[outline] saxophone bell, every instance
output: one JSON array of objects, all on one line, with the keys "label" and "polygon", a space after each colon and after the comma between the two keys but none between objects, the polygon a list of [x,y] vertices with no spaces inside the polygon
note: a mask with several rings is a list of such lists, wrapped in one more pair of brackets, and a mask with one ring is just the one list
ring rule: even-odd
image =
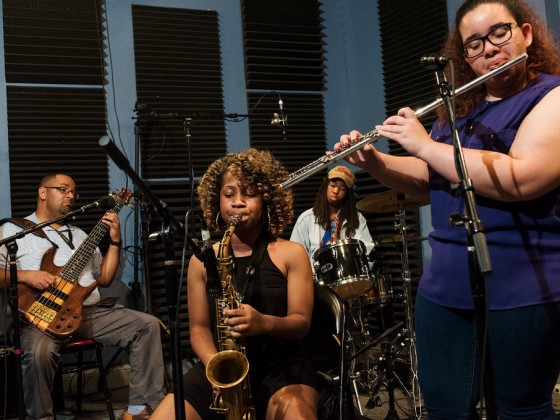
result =
[{"label": "saxophone bell", "polygon": [[253,419],[247,413],[250,408],[246,406],[243,384],[249,371],[249,362],[244,354],[236,350],[225,350],[219,352],[211,358],[206,367],[206,375],[211,384],[215,387],[219,388],[219,392],[214,393],[213,403],[211,409],[223,415],[227,416],[227,419]]}]

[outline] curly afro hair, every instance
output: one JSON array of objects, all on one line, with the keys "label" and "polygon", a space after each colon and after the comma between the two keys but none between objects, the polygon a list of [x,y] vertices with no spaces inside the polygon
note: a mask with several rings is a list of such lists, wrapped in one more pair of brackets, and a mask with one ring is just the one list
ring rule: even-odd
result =
[{"label": "curly afro hair", "polygon": [[277,186],[288,178],[288,173],[284,166],[268,151],[261,151],[253,148],[237,153],[230,153],[212,163],[202,178],[197,189],[204,217],[208,226],[222,232],[222,226],[217,225],[216,219],[220,209],[220,193],[223,175],[228,171],[238,180],[239,186],[244,193],[250,188],[255,190],[263,198],[264,206],[270,217],[268,229],[274,236],[282,232],[286,226],[293,221],[293,198],[291,190],[279,190]]}]

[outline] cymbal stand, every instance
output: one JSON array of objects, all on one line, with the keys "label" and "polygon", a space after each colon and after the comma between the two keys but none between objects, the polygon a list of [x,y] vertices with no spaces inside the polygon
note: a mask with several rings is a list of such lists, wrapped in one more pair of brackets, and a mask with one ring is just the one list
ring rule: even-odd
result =
[{"label": "cymbal stand", "polygon": [[387,386],[389,402],[389,410],[385,419],[386,420],[399,420],[399,418],[395,407],[394,386],[394,367],[393,352],[392,348],[396,339],[391,342],[386,340],[381,343],[382,354],[385,359],[386,366],[385,369],[385,373],[387,377]]},{"label": "cymbal stand", "polygon": [[[394,343],[399,342],[402,338],[403,326],[403,322],[399,322],[381,334],[372,339],[367,345],[354,353],[349,359],[350,362],[365,353],[370,349],[380,343],[383,350],[384,343],[391,343],[387,349],[391,354],[384,353],[373,367],[369,368],[369,357],[365,357],[366,366],[364,370],[351,375],[353,389],[358,407],[361,415],[364,415],[360,402],[358,388],[358,384],[365,386],[368,390],[372,390],[370,398],[366,404],[366,408],[373,408],[381,405],[378,394],[382,385],[386,382],[388,391],[394,395],[392,386],[393,382],[393,378],[396,378],[403,388],[406,389],[403,384],[394,371],[392,363],[389,370],[386,361],[391,358],[391,363],[396,355],[393,354]],[[359,382],[363,374],[366,383]],[[397,333],[395,337],[389,339],[389,337]],[[391,387],[388,383],[391,382]],[[394,397],[389,396],[394,400]]]},{"label": "cymbal stand", "polygon": [[400,208],[396,213],[396,220],[395,225],[402,237],[402,268],[403,290],[403,302],[405,310],[405,324],[406,332],[409,348],[409,358],[411,374],[411,396],[413,401],[415,416],[418,420],[421,416],[422,408],[421,396],[418,379],[418,369],[416,349],[416,342],[414,329],[412,301],[411,280],[411,276],[409,267],[408,250],[406,232],[408,228],[406,225],[406,211],[401,205]]},{"label": "cymbal stand", "polygon": [[[364,358],[365,367],[359,371],[354,371],[355,361],[357,354],[353,354],[349,360],[349,378],[351,383],[355,401],[361,416],[365,415],[364,414],[360,401],[360,396],[359,387],[365,387],[369,382],[370,370],[368,357]],[[359,341],[359,346],[364,349],[368,349],[371,348],[371,339],[369,331],[367,331],[363,322],[363,309],[361,303],[358,302],[357,308],[359,312],[356,318],[350,309],[349,314],[352,323],[358,330],[356,334]],[[348,336],[348,342],[353,342],[357,339],[350,334]],[[363,378],[368,382],[366,384],[360,380]],[[352,308],[352,302],[350,302],[349,307]]]},{"label": "cymbal stand", "polygon": [[402,338],[402,333],[400,332],[392,339],[385,338],[381,343],[381,355],[377,369],[381,369],[381,373],[377,375],[374,381],[375,385],[370,398],[366,404],[366,408],[380,407],[382,405],[379,396],[379,392],[382,385],[385,384],[387,390],[389,406],[388,413],[384,420],[399,420],[395,404],[395,396],[394,392],[396,379],[402,388],[407,389],[395,371],[395,361],[399,351],[395,349],[395,345],[400,346],[400,342]]}]

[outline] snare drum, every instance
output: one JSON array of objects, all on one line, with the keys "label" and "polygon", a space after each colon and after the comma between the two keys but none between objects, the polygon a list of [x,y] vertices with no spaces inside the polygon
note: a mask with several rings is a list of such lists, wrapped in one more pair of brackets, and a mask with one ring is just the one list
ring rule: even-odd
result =
[{"label": "snare drum", "polygon": [[317,280],[333,289],[338,295],[344,299],[348,299],[356,297],[364,293],[373,287],[374,283],[374,277],[370,270],[366,254],[366,248],[362,241],[354,239],[343,239],[318,250],[314,255],[314,266]]}]

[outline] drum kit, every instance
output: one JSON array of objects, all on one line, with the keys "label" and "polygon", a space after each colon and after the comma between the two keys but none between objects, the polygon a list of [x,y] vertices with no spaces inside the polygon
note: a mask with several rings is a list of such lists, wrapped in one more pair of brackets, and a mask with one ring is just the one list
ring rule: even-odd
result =
[{"label": "drum kit", "polygon": [[[317,281],[334,290],[344,301],[351,322],[347,326],[348,332],[349,366],[352,389],[360,415],[364,415],[359,395],[370,395],[365,408],[381,407],[380,390],[384,385],[388,393],[389,411],[386,419],[399,419],[395,407],[394,384],[398,384],[410,401],[410,406],[414,413],[411,418],[421,418],[422,411],[421,396],[418,382],[415,337],[413,325],[411,278],[408,256],[409,243],[427,239],[422,237],[411,237],[407,236],[406,212],[429,204],[429,196],[405,194],[392,190],[370,196],[358,202],[357,209],[365,213],[395,213],[395,224],[398,234],[379,238],[374,242],[374,250],[368,256],[364,243],[356,239],[343,239],[320,249],[314,254],[314,267]],[[402,266],[402,294],[394,295],[390,269],[375,250],[385,244],[393,244],[398,247]],[[392,305],[398,299],[404,309],[404,320],[394,325]],[[377,315],[380,333],[372,335],[367,327],[368,319]],[[402,374],[397,368],[398,363],[405,367]]]}]

